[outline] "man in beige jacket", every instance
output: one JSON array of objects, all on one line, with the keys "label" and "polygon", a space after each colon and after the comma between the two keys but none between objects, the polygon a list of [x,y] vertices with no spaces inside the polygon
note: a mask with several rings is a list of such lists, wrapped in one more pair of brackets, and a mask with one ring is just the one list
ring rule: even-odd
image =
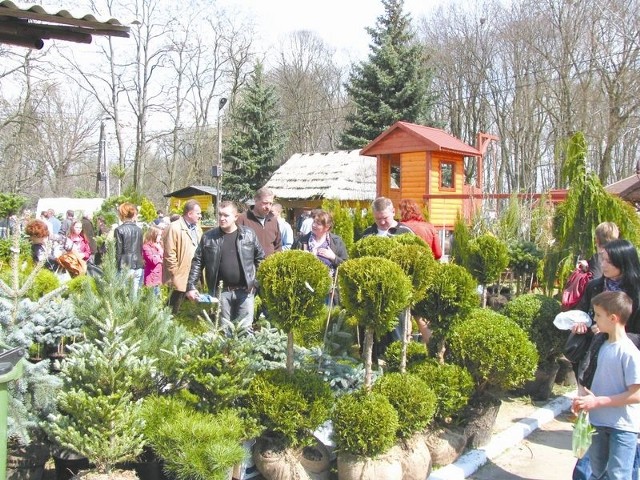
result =
[{"label": "man in beige jacket", "polygon": [[167,227],[164,236],[163,273],[163,281],[171,286],[172,290],[168,303],[172,308],[173,313],[177,314],[184,299],[192,260],[202,234],[199,222],[202,216],[200,206],[196,200],[190,199],[185,203],[182,216]]}]

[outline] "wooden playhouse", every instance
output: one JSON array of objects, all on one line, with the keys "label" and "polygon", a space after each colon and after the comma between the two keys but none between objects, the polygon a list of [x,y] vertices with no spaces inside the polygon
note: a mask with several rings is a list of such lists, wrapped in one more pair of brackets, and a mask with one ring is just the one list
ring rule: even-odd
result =
[{"label": "wooden playhouse", "polygon": [[[478,148],[471,147],[460,140],[439,129],[398,121],[361,150],[361,155],[375,156],[377,160],[377,196],[384,196],[390,198],[396,207],[401,199],[409,198],[426,207],[430,215],[429,220],[437,229],[448,231],[452,230],[459,211],[467,221],[471,219],[473,213],[481,207],[482,197],[482,156],[488,142],[496,137],[483,134],[478,134]],[[465,173],[464,164],[465,158],[471,158],[476,164],[475,185],[464,184]]]}]

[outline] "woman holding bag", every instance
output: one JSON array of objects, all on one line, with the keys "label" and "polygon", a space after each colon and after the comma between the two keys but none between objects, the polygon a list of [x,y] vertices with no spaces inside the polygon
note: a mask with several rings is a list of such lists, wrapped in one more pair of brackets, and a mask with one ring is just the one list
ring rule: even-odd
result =
[{"label": "woman holding bag", "polygon": [[[576,308],[586,312],[593,318],[593,310],[591,304],[592,298],[604,291],[624,291],[632,300],[633,306],[631,315],[625,327],[628,334],[640,334],[640,262],[636,247],[627,240],[614,240],[604,245],[599,254],[603,276],[590,281],[587,286],[585,292]],[[603,335],[598,335],[598,329],[596,324],[589,328],[584,324],[578,324],[571,329],[574,334],[597,335],[591,340],[591,345],[584,358],[573,364],[578,384],[590,386],[590,378],[595,370],[595,362],[599,348],[604,342]],[[572,478],[574,480],[588,480],[591,474],[590,462],[587,454],[577,462]],[[637,480],[638,465],[635,465],[633,480]],[[640,460],[636,452],[636,464]]]}]

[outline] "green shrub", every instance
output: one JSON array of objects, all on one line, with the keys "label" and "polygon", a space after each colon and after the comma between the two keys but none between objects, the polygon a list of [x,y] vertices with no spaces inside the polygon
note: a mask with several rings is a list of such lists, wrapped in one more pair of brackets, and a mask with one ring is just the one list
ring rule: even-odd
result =
[{"label": "green shrub", "polygon": [[268,257],[260,266],[257,273],[257,278],[261,286],[261,299],[266,307],[269,318],[275,325],[283,329],[288,334],[287,345],[287,369],[291,374],[294,368],[293,363],[294,343],[293,331],[318,316],[325,311],[325,301],[331,286],[331,279],[326,267],[316,256],[300,250],[290,250]]},{"label": "green shrub", "polygon": [[559,301],[547,296],[538,294],[524,294],[508,302],[502,313],[514,321],[528,334],[530,340],[535,344],[540,358],[540,362],[554,360],[561,356],[564,345],[568,336],[568,332],[559,330],[554,326],[553,321],[555,317],[562,310]]},{"label": "green shrub", "polygon": [[450,350],[455,363],[467,369],[471,374],[476,385],[476,391],[480,394],[488,390],[506,390],[519,387],[526,381],[532,379],[537,368],[538,355],[534,344],[527,338],[527,334],[515,322],[501,314],[485,309],[476,309],[465,320],[454,327],[449,336]]},{"label": "green shrub", "polygon": [[[389,345],[385,351],[386,368],[388,372],[398,372],[400,368],[402,348],[402,341],[394,341]],[[425,343],[412,341],[407,344],[407,368],[425,361],[428,357],[428,352]]]},{"label": "green shrub", "polygon": [[413,245],[427,249],[431,253],[432,257],[433,255],[429,245],[420,237],[414,234],[408,233],[403,233],[405,234],[398,235],[391,237],[395,242],[401,245]]},{"label": "green shrub", "polygon": [[178,368],[181,377],[186,381],[188,390],[197,398],[197,406],[199,410],[215,413],[238,405],[243,399],[247,392],[249,384],[254,374],[252,366],[254,356],[249,351],[249,343],[239,341],[234,338],[208,335],[203,335],[185,352]]},{"label": "green shrub", "polygon": [[430,320],[432,329],[436,335],[442,335],[449,330],[459,317],[463,317],[469,313],[471,309],[478,306],[479,300],[476,288],[476,283],[467,270],[458,265],[447,263],[435,263],[432,275],[423,300],[417,303],[414,309],[416,315]]},{"label": "green shrub", "polygon": [[371,327],[380,338],[397,325],[397,317],[400,311],[408,306],[411,298],[411,281],[398,265],[387,259],[376,257],[362,257],[348,260],[342,264],[339,276],[342,303],[347,311],[357,317],[360,326],[366,329]]},{"label": "green shrub", "polygon": [[370,235],[355,242],[350,252],[350,258],[359,258],[367,256],[387,258],[389,251],[397,245],[393,239],[389,237],[383,237],[374,235]]},{"label": "green shrub", "polygon": [[325,298],[330,289],[331,282],[327,269],[318,258],[306,252],[298,250],[290,250],[268,257],[260,266],[257,274],[261,287],[261,298],[266,306],[271,321],[287,332],[299,326],[311,318],[315,318],[323,311]]},{"label": "green shrub", "polygon": [[509,267],[517,276],[532,275],[536,273],[539,265],[543,257],[543,252],[539,249],[535,243],[521,240],[520,241],[511,243],[509,246]]},{"label": "green shrub", "polygon": [[71,279],[66,283],[66,287],[65,296],[70,297],[81,294],[84,289],[91,289],[97,295],[97,290],[95,282],[93,278],[87,275],[81,275]]},{"label": "green shrub", "polygon": [[354,239],[360,239],[364,230],[374,223],[374,219],[373,214],[371,209],[368,205],[364,205],[360,204],[355,207],[353,213],[354,235]]},{"label": "green shrub", "polygon": [[399,438],[408,438],[414,433],[425,429],[433,419],[436,409],[436,395],[426,382],[417,376],[409,373],[388,373],[379,378],[373,387],[373,391],[385,395],[398,414],[399,425],[396,433]]},{"label": "green shrub", "polygon": [[482,285],[486,285],[497,280],[502,272],[505,270],[509,262],[509,255],[507,246],[504,242],[492,235],[488,234],[484,234],[470,241],[468,245],[468,267],[470,272]]},{"label": "green shrub", "polygon": [[[432,280],[432,275],[437,265],[432,252],[420,238],[415,235],[407,235],[395,237],[397,244],[385,257],[399,265],[411,280],[412,284],[412,302],[414,303],[424,298],[428,287]],[[420,239],[423,245],[413,242],[409,242],[399,239],[413,238]]]},{"label": "green shrub", "polygon": [[332,415],[333,435],[338,451],[365,457],[375,457],[388,451],[396,442],[396,432],[399,427],[398,414],[385,395],[377,393],[367,393],[360,391],[353,394],[344,395],[337,400]]},{"label": "green shrub", "polygon": [[36,301],[46,294],[60,287],[60,281],[55,273],[45,268],[41,268],[36,275],[33,283],[26,294],[31,300]]},{"label": "green shrub", "polygon": [[354,220],[349,208],[336,199],[324,199],[321,208],[331,213],[333,221],[332,233],[339,235],[343,240],[348,251],[350,250],[354,242]]},{"label": "green shrub", "polygon": [[[13,238],[0,239],[0,267],[5,268],[9,267],[11,255],[11,249],[13,245]],[[31,261],[31,250],[30,243],[27,239],[21,238],[19,241],[19,245],[20,253],[18,261],[20,264]]]},{"label": "green shrub", "polygon": [[473,379],[469,372],[462,367],[452,364],[441,364],[436,361],[433,360],[414,365],[410,368],[410,372],[421,379],[435,392],[436,398],[436,411],[435,416],[437,420],[444,421],[464,408],[473,394],[474,390],[474,384]]},{"label": "green shrub", "polygon": [[451,261],[458,265],[465,267],[467,265],[468,257],[468,244],[471,239],[471,233],[466,221],[458,211],[454,225],[453,238],[451,246]]},{"label": "green shrub", "polygon": [[292,374],[282,369],[259,372],[252,381],[249,388],[247,409],[265,429],[275,432],[283,437],[286,444],[293,447],[304,446],[311,443],[313,439],[312,433],[315,429],[329,418],[329,412],[333,402],[333,397],[329,386],[317,375],[309,372],[297,371]]},{"label": "green shrub", "polygon": [[157,215],[157,210],[153,203],[147,198],[143,197],[141,201],[139,215],[139,220],[145,222],[149,223],[156,219]]},{"label": "green shrub", "polygon": [[243,439],[244,425],[237,413],[231,410],[226,410],[215,415],[196,411],[176,399],[161,397],[150,397],[145,400],[142,415],[146,423],[144,432],[148,443],[164,461],[165,467],[177,480],[228,480],[229,470],[244,459],[245,453],[241,445]]}]

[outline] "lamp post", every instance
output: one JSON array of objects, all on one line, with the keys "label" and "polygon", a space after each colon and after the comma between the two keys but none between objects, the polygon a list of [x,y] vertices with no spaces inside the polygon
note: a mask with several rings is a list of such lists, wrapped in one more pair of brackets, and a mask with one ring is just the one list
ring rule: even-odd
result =
[{"label": "lamp post", "polygon": [[218,147],[217,166],[213,170],[213,175],[216,179],[216,221],[219,225],[219,207],[221,200],[222,159],[222,141],[221,118],[221,111],[227,102],[227,98],[223,97],[219,99],[217,119]]}]

